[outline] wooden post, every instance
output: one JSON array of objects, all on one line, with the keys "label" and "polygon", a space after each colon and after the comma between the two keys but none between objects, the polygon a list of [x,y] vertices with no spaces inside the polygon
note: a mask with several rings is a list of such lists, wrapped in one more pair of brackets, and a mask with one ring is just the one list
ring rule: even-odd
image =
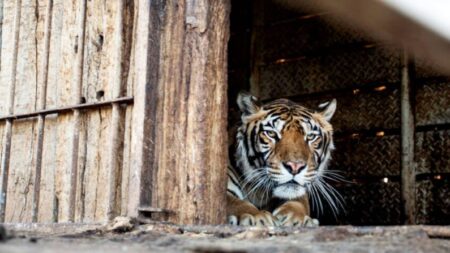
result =
[{"label": "wooden post", "polygon": [[415,224],[415,176],[414,153],[414,139],[415,127],[412,103],[412,94],[410,78],[409,63],[409,58],[406,50],[403,50],[402,55],[401,87],[401,144],[402,150],[401,167],[402,189],[402,201],[406,224]]},{"label": "wooden post", "polygon": [[[229,34],[229,20],[230,0],[209,1],[205,0],[167,1],[143,1],[139,1],[136,50],[136,87],[133,123],[134,127],[132,146],[137,148],[130,177],[141,176],[140,181],[131,178],[140,185],[130,184],[130,200],[129,211],[136,212],[136,199],[132,202],[132,193],[140,189],[139,204],[172,211],[170,215],[154,215],[154,218],[184,224],[217,224],[225,222],[226,184],[227,144],[227,45]],[[145,120],[140,119],[145,114]]]},{"label": "wooden post", "polygon": [[162,0],[149,1],[145,0],[139,0],[136,7],[137,13],[136,29],[135,34],[136,38],[134,51],[135,56],[134,95],[134,102],[132,118],[132,129],[131,144],[133,151],[130,157],[130,163],[127,214],[130,216],[138,216],[138,209],[141,204],[147,205],[151,202],[153,171],[149,160],[153,160],[151,151],[156,143],[150,141],[154,134],[151,127],[154,122],[153,117],[156,113],[156,106],[150,95],[152,90],[154,90],[158,81],[159,49],[161,28],[160,26],[162,13],[164,8]]}]

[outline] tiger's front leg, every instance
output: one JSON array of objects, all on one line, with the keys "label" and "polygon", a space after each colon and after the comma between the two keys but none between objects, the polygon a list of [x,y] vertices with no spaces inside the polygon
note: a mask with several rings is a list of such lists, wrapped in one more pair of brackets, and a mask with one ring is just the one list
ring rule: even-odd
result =
[{"label": "tiger's front leg", "polygon": [[248,201],[242,200],[228,194],[227,197],[227,207],[228,223],[234,225],[239,225],[262,226],[276,226],[275,220],[276,221],[275,217],[269,212],[264,210],[260,210]]},{"label": "tiger's front leg", "polygon": [[277,218],[277,223],[281,226],[293,226],[312,227],[316,227],[319,225],[319,221],[310,217],[310,213],[308,200],[305,198],[297,200],[291,200],[286,202],[279,207],[274,210],[273,215]]}]

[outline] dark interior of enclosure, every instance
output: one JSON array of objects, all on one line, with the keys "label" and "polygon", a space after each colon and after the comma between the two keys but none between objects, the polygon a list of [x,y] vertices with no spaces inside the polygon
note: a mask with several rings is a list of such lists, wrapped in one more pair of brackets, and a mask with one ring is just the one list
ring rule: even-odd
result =
[{"label": "dark interior of enclosure", "polygon": [[[329,211],[318,215],[317,210],[313,210],[313,216],[317,216],[322,224],[387,225],[404,223],[401,193],[401,119],[400,102],[401,50],[373,39],[363,32],[344,23],[330,12],[320,12],[304,10],[292,10],[274,0],[254,1],[232,0],[231,35],[229,45],[229,86],[230,122],[236,117],[235,99],[239,90],[251,90],[264,101],[282,97],[289,98],[311,108],[331,98],[337,98],[338,108],[332,121],[335,131],[335,149],[330,169],[341,171],[348,182],[331,182],[343,196],[345,208],[336,219]],[[416,58],[409,66],[412,72],[413,106],[415,121],[415,150],[414,154],[416,174],[416,224],[450,224],[450,79],[432,70],[431,64]]]}]

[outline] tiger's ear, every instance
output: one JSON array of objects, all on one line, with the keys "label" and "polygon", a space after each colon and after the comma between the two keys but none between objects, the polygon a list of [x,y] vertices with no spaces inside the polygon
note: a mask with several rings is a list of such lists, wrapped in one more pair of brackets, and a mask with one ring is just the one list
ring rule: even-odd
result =
[{"label": "tiger's ear", "polygon": [[331,101],[320,104],[319,107],[319,108],[323,110],[320,112],[324,118],[328,121],[330,121],[334,114],[336,110],[336,106],[337,102],[336,99],[332,99]]},{"label": "tiger's ear", "polygon": [[253,114],[257,112],[261,109],[261,105],[260,101],[249,93],[245,91],[241,91],[238,95],[237,99],[237,103],[243,115],[244,116]]}]

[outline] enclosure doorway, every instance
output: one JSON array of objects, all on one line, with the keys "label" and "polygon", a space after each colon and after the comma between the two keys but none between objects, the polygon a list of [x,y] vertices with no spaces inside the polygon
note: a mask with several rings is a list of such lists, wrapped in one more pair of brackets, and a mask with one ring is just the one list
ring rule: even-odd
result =
[{"label": "enclosure doorway", "polygon": [[[405,54],[403,49],[379,41],[338,17],[331,11],[322,11],[312,8],[294,9],[284,1],[275,0],[253,1],[232,1],[231,24],[231,36],[229,46],[229,84],[230,118],[239,119],[237,108],[233,104],[240,89],[248,90],[266,102],[278,98],[288,98],[310,108],[316,108],[321,103],[333,98],[337,98],[337,111],[331,122],[335,130],[335,149],[330,169],[341,172],[348,182],[331,182],[345,199],[345,210],[335,217],[330,211],[320,214],[315,210],[322,224],[380,225],[417,224],[449,224],[450,204],[449,194],[450,150],[449,142],[450,104],[450,78],[434,70],[431,63]],[[409,111],[413,125],[409,128],[402,117]],[[402,102],[406,97],[410,102],[411,110],[402,109]],[[402,144],[402,140],[411,141],[410,145]],[[405,83],[410,92],[403,90]],[[401,132],[406,129],[411,131],[406,134]]]}]

